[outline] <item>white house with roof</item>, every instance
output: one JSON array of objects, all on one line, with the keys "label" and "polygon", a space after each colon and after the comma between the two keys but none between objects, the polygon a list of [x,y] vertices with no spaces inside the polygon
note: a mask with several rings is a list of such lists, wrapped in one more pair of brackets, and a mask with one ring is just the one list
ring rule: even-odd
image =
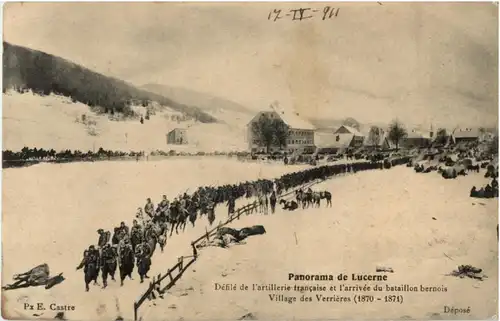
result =
[{"label": "white house with roof", "polygon": [[461,129],[457,129],[451,134],[453,143],[457,144],[471,142],[476,142],[480,140],[481,133],[478,129],[466,128],[459,128]]},{"label": "white house with roof", "polygon": [[254,123],[258,122],[260,118],[266,116],[272,119],[280,119],[288,126],[288,135],[286,148],[281,148],[276,144],[271,144],[270,152],[274,152],[284,150],[289,154],[296,153],[314,153],[315,149],[314,138],[314,132],[315,128],[311,123],[300,117],[298,113],[293,112],[293,113],[283,111],[273,107],[272,110],[259,112],[247,125],[247,139],[248,147],[251,152],[266,152],[266,147],[253,132],[252,128]]},{"label": "white house with roof", "polygon": [[345,135],[345,137],[351,137],[350,147],[354,148],[358,148],[362,146],[365,139],[365,135],[363,135],[360,131],[353,127],[345,125],[341,125],[335,132],[336,135]]},{"label": "white house with roof", "polygon": [[319,153],[334,153],[345,150],[350,149],[356,149],[362,146],[365,139],[364,135],[354,128],[346,125],[342,125],[336,130],[327,130],[317,131],[315,134],[315,142]]},{"label": "white house with roof", "polygon": [[401,143],[402,146],[408,148],[421,148],[428,147],[431,145],[433,133],[429,131],[429,133],[414,129],[409,132],[408,133]]},{"label": "white house with roof", "polygon": [[368,134],[365,138],[363,143],[364,147],[370,150],[374,149],[387,150],[394,149],[396,145],[392,142],[391,142],[388,136],[388,131],[386,131],[380,128],[380,134],[377,141],[374,141]]}]

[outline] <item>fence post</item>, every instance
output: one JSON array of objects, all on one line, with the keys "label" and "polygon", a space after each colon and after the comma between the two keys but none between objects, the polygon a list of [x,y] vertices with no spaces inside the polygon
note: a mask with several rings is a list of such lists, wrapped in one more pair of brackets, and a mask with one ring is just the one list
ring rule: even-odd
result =
[{"label": "fence post", "polygon": [[134,321],[137,321],[137,304],[138,303],[134,302]]},{"label": "fence post", "polygon": [[173,282],[173,278],[171,272],[170,268],[169,270],[168,268],[168,272],[167,272],[169,276],[170,280],[170,282]]},{"label": "fence post", "polygon": [[183,256],[181,256],[178,260],[180,264],[179,265],[179,271],[182,271],[183,269]]},{"label": "fence post", "polygon": [[191,245],[193,249],[193,255],[194,259],[197,259],[197,254],[198,256],[196,248],[194,241],[193,243],[192,241]]},{"label": "fence post", "polygon": [[209,240],[209,235],[207,227],[205,227],[206,233],[207,243]]}]

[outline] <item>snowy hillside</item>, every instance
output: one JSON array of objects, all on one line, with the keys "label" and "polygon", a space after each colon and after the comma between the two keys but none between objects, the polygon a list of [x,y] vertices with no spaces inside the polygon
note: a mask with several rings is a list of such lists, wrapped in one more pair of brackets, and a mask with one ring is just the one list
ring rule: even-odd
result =
[{"label": "snowy hillside", "polygon": [[[189,151],[232,151],[245,149],[244,132],[245,117],[229,111],[221,111],[217,112],[223,122],[207,124],[193,121],[176,121],[176,116],[183,117],[180,113],[165,106],[160,106],[156,104],[150,108],[154,114],[142,124],[138,119],[128,119],[112,120],[109,115],[99,115],[92,112],[89,106],[78,102],[74,103],[68,98],[52,94],[48,96],[39,96],[30,92],[22,94],[14,91],[9,91],[3,95],[3,149],[19,150],[25,146],[41,148],[93,150],[102,147],[106,149],[126,151],[176,150]],[[166,145],[166,133],[175,128],[186,128],[189,144],[184,146]],[[137,113],[145,115],[146,108],[133,108]]]}]

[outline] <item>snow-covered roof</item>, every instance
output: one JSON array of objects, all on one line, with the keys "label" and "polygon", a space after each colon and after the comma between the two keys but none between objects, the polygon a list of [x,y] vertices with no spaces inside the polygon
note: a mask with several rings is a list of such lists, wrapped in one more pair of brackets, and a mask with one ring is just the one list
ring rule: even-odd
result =
[{"label": "snow-covered roof", "polygon": [[339,129],[338,128],[336,132],[338,132],[342,127],[346,129],[350,133],[356,136],[364,136],[363,134],[359,132],[356,128],[349,126],[345,125],[341,125]]},{"label": "snow-covered roof", "polygon": [[428,133],[422,132],[415,130],[411,130],[413,131],[408,132],[406,139],[431,139],[430,134]]},{"label": "snow-covered roof", "polygon": [[284,112],[284,113],[279,114],[279,116],[286,124],[292,128],[297,129],[303,129],[314,130],[315,128],[311,123],[302,118],[298,115],[297,114]]},{"label": "snow-covered roof", "polygon": [[[315,135],[315,145],[319,148],[335,148],[340,149],[349,147],[355,135],[351,134],[330,134],[322,133]],[[337,137],[340,139],[337,141]]]},{"label": "snow-covered roof", "polygon": [[297,115],[297,114],[286,112],[266,111],[261,111],[254,117],[252,119],[249,123],[249,124],[253,122],[259,117],[264,114],[273,114],[277,116],[281,119],[283,120],[283,122],[291,128],[296,129],[314,130],[315,128],[311,123]]},{"label": "snow-covered roof", "polygon": [[465,129],[456,130],[453,135],[454,135],[455,138],[477,138],[481,135],[480,134],[478,130],[465,128]]},{"label": "snow-covered roof", "polygon": [[382,135],[379,136],[379,138],[378,142],[375,143],[371,141],[369,134],[365,136],[363,143],[363,145],[368,146],[382,146],[384,142],[385,139],[388,139],[388,134],[387,132],[383,132]]}]

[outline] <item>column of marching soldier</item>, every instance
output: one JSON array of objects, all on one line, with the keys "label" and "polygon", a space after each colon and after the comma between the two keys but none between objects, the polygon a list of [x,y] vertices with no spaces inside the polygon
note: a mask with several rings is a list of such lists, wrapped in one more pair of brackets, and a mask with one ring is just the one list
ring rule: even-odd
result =
[{"label": "column of marching soldier", "polygon": [[194,227],[197,216],[206,215],[211,226],[215,218],[215,207],[219,204],[226,203],[229,215],[235,211],[235,200],[244,197],[248,198],[255,197],[267,199],[268,194],[275,198],[284,192],[316,180],[323,180],[333,176],[367,170],[388,168],[408,162],[409,158],[401,158],[391,160],[358,162],[359,163],[328,165],[315,167],[307,170],[286,174],[275,180],[261,179],[255,181],[229,185],[200,187],[190,195],[184,193],[175,198],[170,202],[165,195],[156,208],[148,197],[144,210],[139,207],[131,229],[122,221],[119,227],[114,228],[113,236],[109,231],[101,229],[97,231],[99,235],[97,246],[91,245],[84,251],[83,258],[77,269],[84,268],[86,291],[88,291],[90,283],[98,284],[98,278],[100,271],[102,275],[103,288],[107,288],[107,279],[109,275],[115,281],[115,273],[118,267],[120,274],[121,287],[126,277],[132,279],[132,272],[136,266],[141,283],[147,278],[151,263],[151,259],[158,243],[163,253],[168,229],[172,235],[174,228],[177,234],[180,227],[184,232],[188,218]]}]

